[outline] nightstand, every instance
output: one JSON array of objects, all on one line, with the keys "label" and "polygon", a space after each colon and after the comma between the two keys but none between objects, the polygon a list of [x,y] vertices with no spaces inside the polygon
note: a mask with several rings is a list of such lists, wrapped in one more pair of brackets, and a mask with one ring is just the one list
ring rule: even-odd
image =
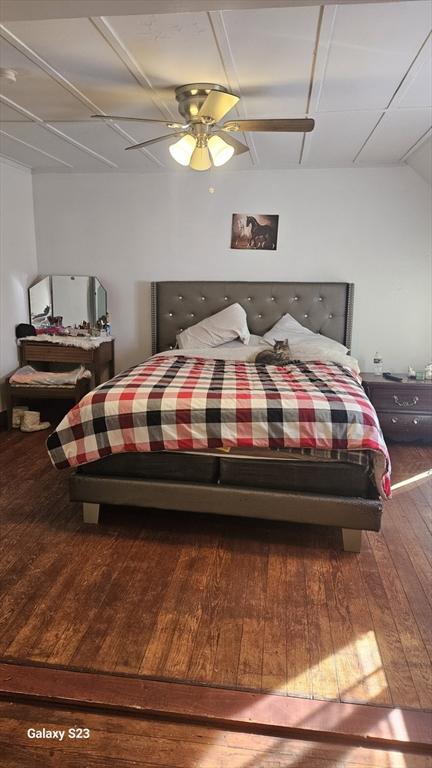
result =
[{"label": "nightstand", "polygon": [[383,433],[385,438],[398,442],[432,442],[432,381],[420,381],[404,377],[402,383],[385,379],[380,375],[369,373],[361,373],[362,381],[367,395],[376,409]]}]

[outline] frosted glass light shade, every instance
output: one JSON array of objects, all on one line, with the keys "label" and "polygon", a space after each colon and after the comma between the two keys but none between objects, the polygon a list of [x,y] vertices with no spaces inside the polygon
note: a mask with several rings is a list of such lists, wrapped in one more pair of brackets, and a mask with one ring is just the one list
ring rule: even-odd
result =
[{"label": "frosted glass light shade", "polygon": [[207,146],[199,147],[197,146],[193,152],[189,164],[191,168],[195,170],[202,171],[209,169],[212,165],[209,151]]},{"label": "frosted glass light shade", "polygon": [[169,151],[174,160],[175,160],[180,164],[184,166],[188,166],[196,145],[196,139],[188,134],[173,144],[169,146]]},{"label": "frosted glass light shade", "polygon": [[216,166],[220,166],[226,163],[234,154],[234,147],[227,143],[221,137],[214,135],[208,140],[208,145],[214,165]]}]

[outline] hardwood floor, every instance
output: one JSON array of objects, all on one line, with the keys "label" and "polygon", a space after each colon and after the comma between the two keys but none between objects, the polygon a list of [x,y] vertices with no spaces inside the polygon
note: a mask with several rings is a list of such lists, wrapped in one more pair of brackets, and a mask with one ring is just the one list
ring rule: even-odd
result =
[{"label": "hardwood floor", "polygon": [[[147,720],[115,715],[103,715],[75,710],[0,702],[0,768],[101,768],[431,768],[432,758],[422,755],[404,755],[397,751],[388,752],[360,747],[348,748],[343,745],[335,745],[215,729],[193,724],[174,723],[169,721]],[[28,728],[65,730],[63,741],[29,739],[27,735]],[[89,728],[90,739],[68,738],[68,728]]]},{"label": "hardwood floor", "polygon": [[152,511],[104,508],[100,527],[86,526],[81,521],[79,505],[68,502],[66,473],[52,469],[43,446],[46,435],[40,433],[25,435],[16,431],[0,434],[0,459],[2,470],[2,513],[0,525],[0,656],[10,660],[193,682],[210,685],[318,699],[432,710],[431,660],[432,656],[431,523],[431,476],[410,480],[432,468],[432,448],[394,446],[391,451],[394,467],[395,497],[385,507],[382,533],[364,535],[363,551],[358,555],[341,552],[340,531],[323,528]]}]

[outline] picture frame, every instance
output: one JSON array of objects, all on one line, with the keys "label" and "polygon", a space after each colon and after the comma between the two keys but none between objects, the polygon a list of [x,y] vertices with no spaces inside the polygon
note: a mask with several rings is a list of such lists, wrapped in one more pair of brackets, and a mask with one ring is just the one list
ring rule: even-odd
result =
[{"label": "picture frame", "polygon": [[275,214],[244,214],[234,213],[232,216],[231,239],[231,249],[242,250],[277,250],[277,245],[278,233],[279,215]]}]

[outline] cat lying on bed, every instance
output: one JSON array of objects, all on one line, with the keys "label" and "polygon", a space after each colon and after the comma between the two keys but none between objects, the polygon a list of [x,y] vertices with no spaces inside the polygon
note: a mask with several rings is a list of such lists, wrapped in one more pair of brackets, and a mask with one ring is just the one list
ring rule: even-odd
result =
[{"label": "cat lying on bed", "polygon": [[279,340],[275,341],[274,346],[259,352],[256,356],[254,362],[258,364],[269,365],[276,365],[281,366],[286,365],[292,360],[290,346],[287,338],[284,340]]}]

